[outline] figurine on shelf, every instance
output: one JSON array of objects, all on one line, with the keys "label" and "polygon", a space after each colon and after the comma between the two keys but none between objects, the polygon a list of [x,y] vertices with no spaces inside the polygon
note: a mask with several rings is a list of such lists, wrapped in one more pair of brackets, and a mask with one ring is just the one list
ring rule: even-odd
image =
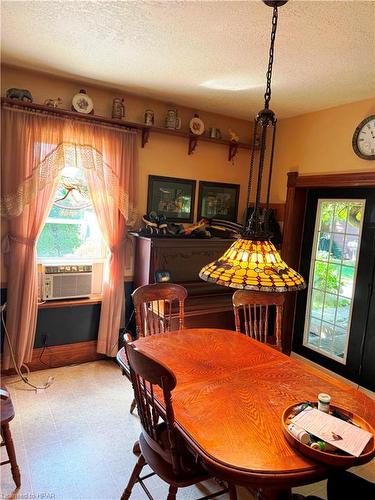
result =
[{"label": "figurine on shelf", "polygon": [[125,110],[124,99],[116,98],[113,99],[112,112],[112,118],[115,119],[125,119]]},{"label": "figurine on shelf", "polygon": [[207,220],[203,218],[201,220],[196,223],[194,223],[190,225],[184,229],[184,236],[192,236],[194,232],[194,236],[206,237],[208,236],[206,233],[205,229],[207,224]]},{"label": "figurine on shelf", "polygon": [[235,132],[230,129],[228,129],[229,137],[230,141],[234,143],[238,143],[239,141],[239,137],[236,132]]},{"label": "figurine on shelf", "polygon": [[44,101],[44,105],[49,106],[54,108],[58,108],[59,106],[62,102],[62,98],[59,97],[55,99],[47,99]]},{"label": "figurine on shelf", "polygon": [[6,91],[6,97],[11,99],[15,99],[24,101],[33,102],[33,98],[32,95],[29,90],[25,89],[24,89],[11,88]]},{"label": "figurine on shelf", "polygon": [[167,114],[165,122],[165,127],[169,129],[180,129],[181,127],[181,120],[178,116],[177,114],[177,110],[174,108],[167,110]]},{"label": "figurine on shelf", "polygon": [[[167,235],[167,225],[166,218],[163,214],[159,216],[156,212],[153,211],[148,214],[145,214],[142,218],[142,220],[145,225],[144,232],[148,235]],[[139,233],[142,234],[143,230]]]},{"label": "figurine on shelf", "polygon": [[150,126],[154,125],[154,112],[150,109],[146,109],[145,111],[144,118],[144,122],[145,124]]},{"label": "figurine on shelf", "polygon": [[221,139],[221,132],[219,128],[213,127],[209,129],[209,137],[215,139]]}]

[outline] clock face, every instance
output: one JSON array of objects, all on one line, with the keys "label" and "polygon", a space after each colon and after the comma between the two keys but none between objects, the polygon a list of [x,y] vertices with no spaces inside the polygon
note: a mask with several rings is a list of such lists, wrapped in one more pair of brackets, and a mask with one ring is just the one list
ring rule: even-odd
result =
[{"label": "clock face", "polygon": [[375,160],[375,115],[373,115],[368,117],[359,124],[354,133],[352,142],[353,148],[355,152],[360,158],[370,160]]}]

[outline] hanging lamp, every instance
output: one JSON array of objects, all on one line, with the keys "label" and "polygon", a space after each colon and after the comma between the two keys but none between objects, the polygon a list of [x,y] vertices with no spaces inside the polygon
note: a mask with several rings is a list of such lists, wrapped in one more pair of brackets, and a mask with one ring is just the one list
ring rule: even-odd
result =
[{"label": "hanging lamp", "polygon": [[[240,238],[234,242],[222,257],[202,268],[199,275],[202,280],[229,287],[240,289],[271,292],[279,292],[294,291],[304,289],[306,285],[302,276],[287,265],[283,260],[275,247],[270,240],[272,236],[269,227],[269,200],[277,120],[274,113],[269,107],[271,96],[271,83],[274,52],[274,47],[278,17],[278,7],[284,5],[289,0],[261,0],[273,9],[271,38],[268,67],[266,77],[266,86],[264,108],[255,117],[246,208],[249,204],[257,140],[258,136],[260,140],[258,159],[258,173],[255,202],[253,213],[244,227]],[[261,214],[260,205],[263,173],[264,169],[267,137],[268,128],[272,131],[269,164],[266,203],[265,209]]]}]

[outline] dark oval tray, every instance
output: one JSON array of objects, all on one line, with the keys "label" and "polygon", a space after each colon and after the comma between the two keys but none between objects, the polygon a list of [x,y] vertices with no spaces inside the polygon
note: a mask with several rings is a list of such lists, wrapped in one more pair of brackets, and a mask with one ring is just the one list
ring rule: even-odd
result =
[{"label": "dark oval tray", "polygon": [[360,465],[369,462],[375,455],[375,451],[374,430],[371,425],[359,416],[337,406],[330,406],[330,410],[337,410],[342,414],[348,417],[357,425],[361,428],[373,434],[373,436],[367,444],[359,457],[357,457],[347,454],[343,454],[343,455],[330,452],[325,452],[314,449],[307,445],[302,443],[288,431],[289,417],[293,410],[302,403],[294,404],[285,409],[282,416],[282,424],[283,432],[289,444],[305,456],[332,466],[349,467],[356,465]]}]

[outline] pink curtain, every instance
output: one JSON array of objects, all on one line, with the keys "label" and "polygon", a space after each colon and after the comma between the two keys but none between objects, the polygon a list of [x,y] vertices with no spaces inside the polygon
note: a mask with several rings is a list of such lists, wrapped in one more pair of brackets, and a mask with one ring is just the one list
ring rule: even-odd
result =
[{"label": "pink curtain", "polygon": [[[8,233],[3,240],[3,249],[6,253],[8,270],[7,311],[7,327],[18,366],[31,360],[36,325],[37,303],[36,242],[50,209],[59,174],[66,164],[79,166],[85,169],[92,199],[104,237],[110,249],[109,272],[104,288],[98,347],[99,351],[112,356],[115,351],[114,343],[118,336],[123,298],[124,242],[127,224],[132,224],[134,214],[136,151],[136,138],[135,134],[78,121],[70,121],[57,117],[4,108],[2,115],[2,182],[1,215],[8,219]],[[4,343],[3,368],[8,369],[12,365],[7,342]]]},{"label": "pink curtain", "polygon": [[[30,362],[34,340],[37,315],[37,299],[36,241],[50,209],[58,175],[58,164],[55,169],[46,167],[46,160],[58,143],[58,134],[48,118],[4,109],[2,115],[2,167],[1,171],[2,189],[1,207],[3,216],[8,217],[8,233],[3,240],[3,250],[7,265],[8,282],[7,287],[7,314],[6,323],[15,357],[19,367],[25,360]],[[4,340],[3,368],[8,370],[12,365],[8,343]]]},{"label": "pink curtain", "polygon": [[[113,176],[115,172],[118,185],[127,187],[127,192],[131,192],[134,198],[135,184],[134,167],[137,153],[135,136],[127,134],[120,133],[116,141],[113,140],[113,130],[103,128],[95,138],[95,148],[79,148],[80,159],[84,169],[92,201],[103,236],[108,246],[110,253],[105,274],[101,312],[98,338],[97,351],[110,356],[115,356],[118,349],[118,336],[124,309],[124,280],[125,254],[125,242],[128,218],[134,221],[134,210],[129,209],[130,198],[127,194],[121,202],[122,194],[118,196],[110,195],[113,188]],[[125,204],[127,217],[119,209],[119,203]],[[97,151],[102,151],[103,156],[98,158]],[[105,166],[112,165],[110,170]]]}]

